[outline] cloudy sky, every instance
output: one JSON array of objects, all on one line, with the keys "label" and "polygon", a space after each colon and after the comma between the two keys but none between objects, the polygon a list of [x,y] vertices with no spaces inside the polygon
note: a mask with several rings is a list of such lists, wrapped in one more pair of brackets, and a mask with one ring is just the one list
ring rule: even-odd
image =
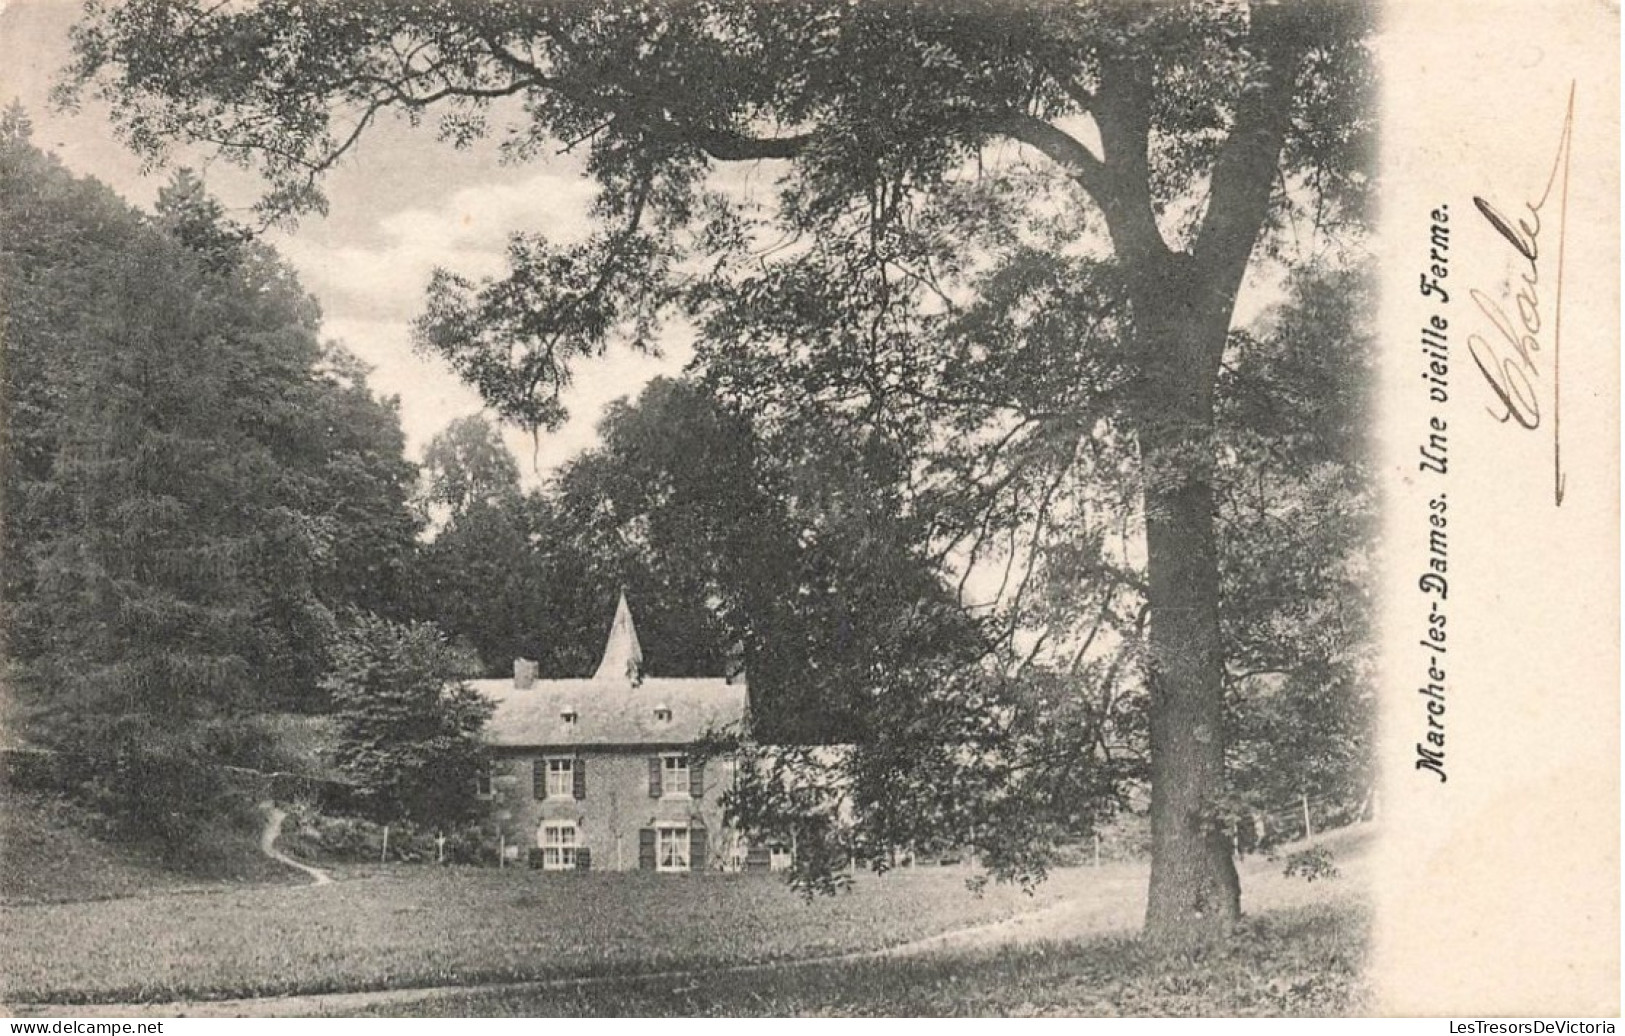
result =
[{"label": "cloudy sky", "polygon": [[[454,418],[481,410],[480,400],[442,362],[413,353],[408,324],[420,312],[430,272],[439,265],[470,276],[499,274],[506,237],[513,230],[542,230],[557,240],[582,235],[593,188],[571,156],[551,156],[519,166],[500,165],[493,146],[459,153],[436,141],[431,124],[415,129],[397,123],[380,125],[327,181],[331,215],[307,218],[292,232],[266,235],[323,305],[325,330],[373,366],[372,385],[381,394],[399,396],[410,452],[416,457],[430,437]],[[0,0],[0,104],[19,98],[34,119],[36,143],[57,155],[73,172],[102,179],[135,205],[150,207],[169,171],[143,175],[139,162],[114,139],[105,107],[88,100],[77,114],[52,111],[48,97],[52,82],[69,57],[68,30],[79,14],[78,0]],[[569,425],[534,444],[528,434],[511,428],[506,435],[531,482],[594,440],[594,423],[608,401],[636,392],[651,376],[679,371],[691,353],[682,337],[674,336],[659,359],[619,351],[579,368],[565,402],[572,414]],[[246,209],[260,191],[254,176],[196,153],[177,157],[174,163],[199,168],[212,191],[233,209]]]}]

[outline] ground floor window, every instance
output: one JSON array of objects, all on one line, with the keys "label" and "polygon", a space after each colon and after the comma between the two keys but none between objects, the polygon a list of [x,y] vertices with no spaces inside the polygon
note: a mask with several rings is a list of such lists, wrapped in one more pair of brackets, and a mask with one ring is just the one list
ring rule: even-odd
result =
[{"label": "ground floor window", "polygon": [[570,822],[549,822],[542,826],[539,837],[539,844],[542,850],[542,858],[543,868],[547,870],[569,870],[577,867],[577,826]]},{"label": "ground floor window", "polygon": [[662,827],[657,829],[656,858],[658,871],[685,871],[690,869],[690,833],[687,827]]}]

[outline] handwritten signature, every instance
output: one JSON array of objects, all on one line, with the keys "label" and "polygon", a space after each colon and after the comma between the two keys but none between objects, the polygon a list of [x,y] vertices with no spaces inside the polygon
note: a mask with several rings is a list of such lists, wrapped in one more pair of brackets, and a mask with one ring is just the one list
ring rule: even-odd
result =
[{"label": "handwritten signature", "polygon": [[1473,196],[1478,211],[1527,263],[1527,270],[1520,275],[1521,284],[1511,300],[1516,322],[1500,302],[1475,288],[1469,292],[1483,315],[1488,318],[1500,336],[1492,341],[1477,333],[1468,336],[1469,351],[1499,405],[1487,409],[1501,423],[1512,421],[1531,431],[1542,425],[1539,356],[1544,354],[1545,319],[1542,312],[1541,281],[1543,214],[1556,193],[1557,215],[1556,260],[1550,340],[1551,413],[1554,503],[1561,507],[1567,483],[1561,456],[1561,389],[1560,366],[1564,245],[1574,106],[1575,86],[1572,82],[1557,151],[1545,188],[1537,200],[1525,203],[1526,214],[1513,221],[1483,197]]}]

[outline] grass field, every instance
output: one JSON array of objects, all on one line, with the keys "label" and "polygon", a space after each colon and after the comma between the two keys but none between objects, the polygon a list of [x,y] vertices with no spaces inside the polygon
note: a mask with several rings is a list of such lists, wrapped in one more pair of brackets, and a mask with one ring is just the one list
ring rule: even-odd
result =
[{"label": "grass field", "polygon": [[223,891],[229,889],[300,881],[301,877],[259,853],[257,834],[249,831],[221,831],[214,837],[215,856],[184,871],[165,866],[155,853],[127,847],[113,847],[90,836],[91,818],[64,800],[11,788],[0,788],[0,906],[165,895],[180,892]]},{"label": "grass field", "polygon": [[1112,1017],[1119,1016],[1337,1016],[1360,1013],[1366,993],[1360,977],[1368,929],[1366,911],[1354,903],[1344,902],[1278,909],[1246,921],[1237,938],[1220,948],[1197,952],[1165,952],[1146,947],[1130,937],[1109,936],[982,951],[709,975],[702,980],[628,979],[605,986],[459,991],[409,1003],[380,1005],[353,1012],[368,1016],[443,1017],[846,1016]]},{"label": "grass field", "polygon": [[472,983],[803,957],[880,946],[1026,910],[1087,884],[1073,871],[1030,898],[1004,887],[977,898],[964,889],[965,872],[949,869],[861,879],[853,893],[805,902],[771,875],[552,874],[403,865],[386,874],[337,881],[331,886],[264,888],[215,894],[10,907],[0,911],[5,930],[4,995],[10,1001],[135,1001],[260,995]]},{"label": "grass field", "polygon": [[[967,870],[949,867],[860,876],[850,894],[804,901],[771,875],[558,874],[405,865],[340,868],[331,886],[267,885],[186,896],[161,885],[131,896],[74,902],[14,896],[0,911],[0,997],[10,1004],[151,1002],[457,986],[476,987],[408,1005],[360,1005],[405,1014],[725,1014],[1338,1013],[1352,1002],[1363,934],[1363,833],[1339,836],[1342,877],[1312,884],[1282,877],[1279,865],[1256,859],[1243,868],[1249,926],[1224,952],[1197,961],[1157,954],[1125,940],[1143,913],[1145,869],[1132,863],[1058,871],[1031,896],[997,885],[978,897],[965,890]],[[701,983],[635,978],[639,974],[826,957],[901,943],[1022,914],[1027,948],[999,950],[978,935],[941,945],[919,959],[872,960],[740,973],[714,971]],[[494,984],[596,976],[613,980],[577,989],[492,989]],[[106,876],[93,876],[89,889],[106,894]],[[145,871],[118,871],[132,885]]]}]

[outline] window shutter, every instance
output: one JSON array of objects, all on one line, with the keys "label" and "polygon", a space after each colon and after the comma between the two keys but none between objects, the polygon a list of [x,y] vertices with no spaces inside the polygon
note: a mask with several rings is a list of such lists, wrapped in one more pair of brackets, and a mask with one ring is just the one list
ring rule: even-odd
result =
[{"label": "window shutter", "polygon": [[690,761],[690,793],[693,798],[699,798],[703,796],[704,790],[704,783],[705,765],[703,761]]},{"label": "window shutter", "polygon": [[577,871],[589,871],[591,868],[590,855],[590,849],[583,847],[576,848],[575,865]]},{"label": "window shutter", "polygon": [[651,871],[656,870],[656,831],[652,828],[644,828],[639,830],[639,869]]},{"label": "window shutter", "polygon": [[649,758],[649,793],[651,798],[659,798],[662,794],[662,771],[663,759],[657,755]]},{"label": "window shutter", "polygon": [[708,869],[708,837],[707,830],[703,827],[695,826],[690,829],[690,870],[695,871],[702,871]]},{"label": "window shutter", "polygon": [[533,761],[533,798],[542,799],[546,797],[546,783],[547,763],[545,759],[539,757]]},{"label": "window shutter", "polygon": [[572,786],[573,798],[578,800],[585,799],[587,794],[586,785],[586,776],[585,759],[579,757],[573,760],[572,769]]}]

